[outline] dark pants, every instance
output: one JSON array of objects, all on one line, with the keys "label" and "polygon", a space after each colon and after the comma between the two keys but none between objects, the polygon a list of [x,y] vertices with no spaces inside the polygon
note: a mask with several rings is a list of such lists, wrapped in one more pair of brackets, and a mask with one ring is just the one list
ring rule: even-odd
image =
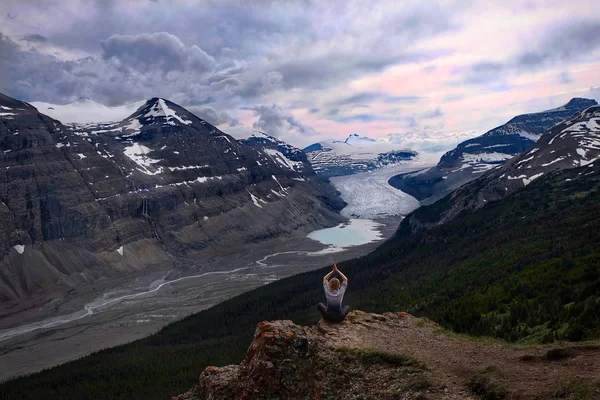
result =
[{"label": "dark pants", "polygon": [[324,304],[320,303],[317,306],[318,311],[319,311],[324,319],[331,322],[342,322],[350,310],[350,306],[345,306],[341,309],[328,309]]}]

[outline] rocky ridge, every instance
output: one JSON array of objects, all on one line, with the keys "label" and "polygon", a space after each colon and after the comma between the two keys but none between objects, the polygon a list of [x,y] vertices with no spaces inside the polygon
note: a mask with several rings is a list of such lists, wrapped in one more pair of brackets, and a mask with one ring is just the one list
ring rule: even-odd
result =
[{"label": "rocky ridge", "polygon": [[435,167],[425,170],[392,178],[389,183],[422,201],[430,197],[435,199],[480,176],[491,169],[503,164],[508,160],[519,154],[532,148],[538,140],[547,130],[579,113],[590,106],[597,105],[595,100],[580,98],[573,98],[566,104],[558,108],[537,113],[519,115],[511,119],[505,124],[495,128],[478,137],[462,142],[454,149],[445,153]]},{"label": "rocky ridge", "polygon": [[585,169],[591,168],[600,158],[600,106],[596,105],[587,108],[569,119],[555,126],[542,136],[532,148],[507,162],[492,169],[477,179],[461,187],[443,199],[431,206],[438,209],[436,218],[427,217],[427,222],[422,221],[416,213],[407,218],[413,229],[420,229],[424,226],[440,224],[451,220],[463,212],[476,210],[490,203],[506,197],[522,188],[543,177],[561,170],[585,167],[578,175],[584,178],[589,172]]},{"label": "rocky ridge", "polygon": [[[496,397],[488,398],[549,399],[562,387],[575,379],[584,382],[595,382],[600,371],[600,346],[565,345],[560,351],[547,346],[513,347],[496,342],[488,343],[475,341],[448,334],[426,318],[416,318],[406,313],[371,314],[353,310],[342,324],[330,324],[322,320],[315,327],[301,327],[289,321],[260,322],[246,356],[239,365],[220,367],[207,367],[200,376],[198,385],[188,392],[172,399],[179,400],[243,399],[477,399],[477,377],[485,376],[494,386]],[[563,355],[554,359],[546,355],[559,353]]]},{"label": "rocky ridge", "polygon": [[259,131],[256,131],[248,137],[240,140],[240,142],[252,147],[258,148],[272,157],[286,168],[290,168],[294,170],[302,173],[307,176],[314,176],[315,173],[305,153],[301,150],[275,137]]}]

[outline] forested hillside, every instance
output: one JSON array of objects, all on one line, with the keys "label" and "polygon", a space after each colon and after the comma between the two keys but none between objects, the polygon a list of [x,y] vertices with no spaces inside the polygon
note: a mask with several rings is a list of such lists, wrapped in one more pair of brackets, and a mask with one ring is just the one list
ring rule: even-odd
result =
[{"label": "forested hillside", "polygon": [[[370,255],[338,265],[351,280],[345,302],[368,312],[403,311],[426,316],[457,332],[494,336],[511,341],[534,342],[599,339],[600,333],[600,166],[590,166],[548,174],[508,197],[488,205],[473,213],[466,213],[443,225],[411,235],[407,224],[401,225],[396,236]],[[326,270],[305,273],[276,282],[237,297],[165,328],[160,333],[134,343],[98,353],[51,370],[14,380],[0,385],[2,399],[51,398],[134,398],[163,399],[185,391],[197,381],[198,375],[207,365],[221,365],[239,362],[245,353],[257,321],[289,318],[298,323],[309,324],[319,320],[315,304],[323,299],[321,279]],[[440,212],[440,203],[417,210],[420,219]]]}]

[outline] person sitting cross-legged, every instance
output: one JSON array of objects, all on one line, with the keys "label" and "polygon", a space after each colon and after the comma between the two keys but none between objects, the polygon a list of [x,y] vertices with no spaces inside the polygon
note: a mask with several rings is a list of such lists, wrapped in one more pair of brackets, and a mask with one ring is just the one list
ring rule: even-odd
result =
[{"label": "person sitting cross-legged", "polygon": [[[338,270],[337,266],[334,262],[333,266],[333,270],[324,277],[323,282],[323,286],[327,302],[327,306],[320,302],[317,307],[324,319],[331,322],[342,322],[350,310],[349,306],[342,307],[342,301],[347,287],[348,281],[347,277],[342,272]],[[330,279],[334,273],[338,273],[342,280],[341,286],[339,280],[335,278]]]}]

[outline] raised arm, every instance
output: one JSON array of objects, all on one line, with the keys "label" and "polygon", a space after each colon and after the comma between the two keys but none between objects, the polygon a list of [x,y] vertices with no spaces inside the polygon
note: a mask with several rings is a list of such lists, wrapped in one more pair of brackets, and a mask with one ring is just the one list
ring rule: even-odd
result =
[{"label": "raised arm", "polygon": [[333,270],[326,275],[324,276],[323,281],[326,282],[329,280],[334,273],[335,271],[335,267],[334,270]]},{"label": "raised arm", "polygon": [[343,283],[348,283],[348,280],[346,276],[338,269],[336,264],[334,262],[334,271],[331,272],[337,272],[339,274],[343,281]]}]

